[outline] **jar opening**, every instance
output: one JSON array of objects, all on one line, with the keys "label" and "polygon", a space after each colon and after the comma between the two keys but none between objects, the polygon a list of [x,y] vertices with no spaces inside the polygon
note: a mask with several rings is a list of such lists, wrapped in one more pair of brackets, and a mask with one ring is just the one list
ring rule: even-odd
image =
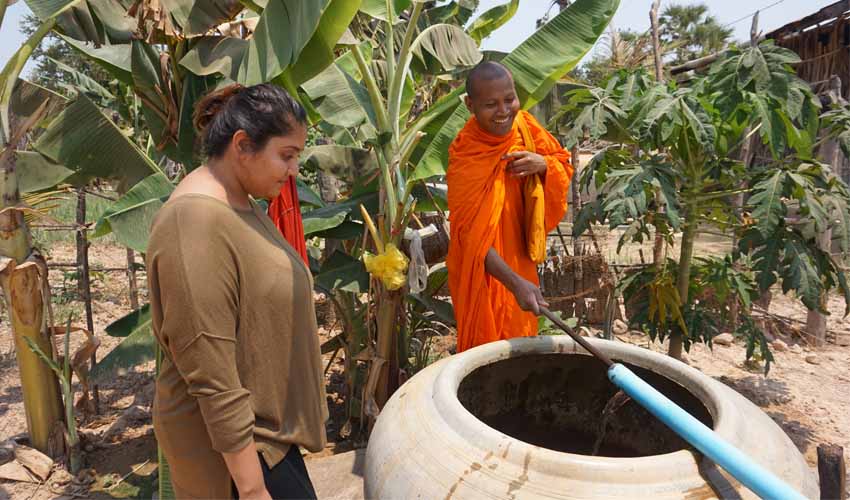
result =
[{"label": "jar opening", "polygon": [[[692,447],[634,401],[615,396],[617,389],[607,378],[605,367],[597,360],[584,354],[550,353],[524,355],[501,360],[478,368],[463,379],[458,390],[458,399],[466,409],[485,424],[518,440],[552,450],[576,454],[626,458],[660,455]],[[699,399],[677,383],[655,372],[624,363],[640,377],[709,427],[714,427],[710,412]]]}]

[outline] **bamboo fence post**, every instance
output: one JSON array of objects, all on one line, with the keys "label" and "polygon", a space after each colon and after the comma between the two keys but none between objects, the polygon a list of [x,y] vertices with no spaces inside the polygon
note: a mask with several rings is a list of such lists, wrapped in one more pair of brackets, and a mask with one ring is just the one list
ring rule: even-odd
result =
[{"label": "bamboo fence post", "polygon": [[129,286],[129,299],[132,310],[137,310],[139,307],[139,302],[138,289],[135,265],[135,255],[133,249],[127,247],[126,251],[127,253],[127,275]]},{"label": "bamboo fence post", "polygon": [[[83,300],[85,309],[86,323],[88,331],[94,334],[94,330],[88,254],[88,246],[86,222],[86,190],[80,187],[77,191],[77,202],[76,219],[77,225],[76,234],[78,289]],[[92,390],[95,413],[99,413],[99,389],[97,385],[93,385]],[[90,361],[92,371],[96,365],[96,354],[92,353]]]}]

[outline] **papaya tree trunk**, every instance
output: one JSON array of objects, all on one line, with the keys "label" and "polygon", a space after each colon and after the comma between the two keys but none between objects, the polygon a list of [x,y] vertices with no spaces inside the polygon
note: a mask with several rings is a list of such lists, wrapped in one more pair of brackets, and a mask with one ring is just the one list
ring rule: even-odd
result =
[{"label": "papaya tree trunk", "polygon": [[38,264],[32,254],[31,239],[21,211],[13,209],[20,204],[16,171],[16,155],[13,148],[7,147],[0,156],[0,247],[0,282],[5,298],[14,337],[30,442],[33,447],[53,457],[58,457],[63,452],[61,402],[56,378],[49,367],[28,347],[25,338],[29,338],[46,353],[52,353],[53,349],[43,331],[44,307],[42,292],[42,278]]},{"label": "papaya tree trunk", "polygon": [[[677,288],[683,311],[688,304],[690,273],[698,221],[697,219],[698,215],[696,203],[691,203],[687,205],[687,210],[682,239],[677,280]],[[681,333],[677,332],[673,332],[670,337],[670,341],[668,349],[668,355],[676,359],[682,360],[683,338]]]}]

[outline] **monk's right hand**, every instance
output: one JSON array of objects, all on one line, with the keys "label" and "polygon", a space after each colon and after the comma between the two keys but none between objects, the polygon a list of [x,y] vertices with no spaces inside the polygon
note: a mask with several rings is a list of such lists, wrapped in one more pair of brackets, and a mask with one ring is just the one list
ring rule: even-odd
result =
[{"label": "monk's right hand", "polygon": [[510,289],[522,310],[533,313],[538,316],[541,314],[541,307],[548,307],[549,305],[545,300],[539,287],[529,281],[517,276],[514,281]]}]

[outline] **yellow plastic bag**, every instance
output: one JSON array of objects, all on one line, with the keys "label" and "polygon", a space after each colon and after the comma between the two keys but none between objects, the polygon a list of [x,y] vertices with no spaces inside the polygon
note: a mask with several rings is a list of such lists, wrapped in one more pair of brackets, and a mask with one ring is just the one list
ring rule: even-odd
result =
[{"label": "yellow plastic bag", "polygon": [[386,244],[383,252],[375,255],[366,252],[363,258],[367,271],[373,276],[380,280],[388,290],[396,290],[402,287],[406,281],[406,273],[408,262],[408,258],[392,243]]}]

